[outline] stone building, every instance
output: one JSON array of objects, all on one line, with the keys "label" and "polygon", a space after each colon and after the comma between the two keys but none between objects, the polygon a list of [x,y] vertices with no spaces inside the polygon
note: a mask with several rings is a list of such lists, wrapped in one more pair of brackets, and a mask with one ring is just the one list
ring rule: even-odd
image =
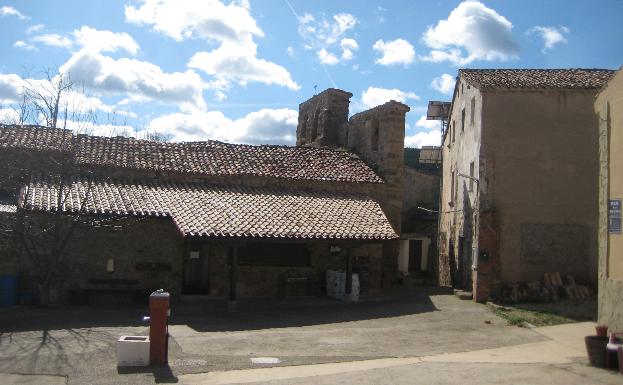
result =
[{"label": "stone building", "polygon": [[[119,137],[111,138],[71,134],[67,131],[37,127],[1,126],[0,131],[0,155],[8,167],[2,169],[2,194],[5,202],[52,219],[58,211],[58,196],[64,197],[60,212],[69,218],[80,215],[84,218],[113,217],[107,226],[80,226],[65,249],[73,260],[58,289],[79,288],[95,293],[165,288],[175,294],[203,294],[224,295],[234,292],[245,296],[305,294],[320,293],[326,269],[345,269],[360,272],[362,290],[378,290],[382,285],[382,249],[385,243],[399,237],[379,203],[386,187],[386,182],[352,152],[334,149],[300,147],[235,145],[211,141],[188,143],[163,143]],[[23,251],[10,253],[2,262],[2,273],[28,275],[32,264]],[[46,160],[65,156],[77,167],[61,181],[44,173]],[[231,282],[236,282],[236,291],[232,290]]]},{"label": "stone building", "polygon": [[623,155],[620,151],[623,147],[623,70],[619,69],[617,73],[600,93],[597,98],[594,105],[598,120],[599,152],[599,238],[599,277],[598,322],[603,325],[607,325],[611,331],[618,331],[623,330],[623,237],[621,229],[621,204],[623,197]]},{"label": "stone building", "polygon": [[[428,272],[433,275],[437,265],[429,255],[435,250],[433,241],[436,237],[436,217],[433,213],[438,205],[439,173],[438,149],[428,147],[421,150],[404,149],[405,125],[405,115],[409,107],[394,100],[348,117],[350,93],[336,89],[327,89],[299,105],[299,121],[297,129],[297,146],[339,148],[353,152],[368,164],[385,182],[384,195],[377,198],[393,227],[400,236],[400,241],[386,242],[383,249],[384,273],[385,285],[404,275]],[[411,158],[409,152],[417,152],[418,158],[409,162],[404,161]],[[429,212],[418,210],[419,206],[431,208]]]},{"label": "stone building", "polygon": [[418,281],[425,280],[429,282],[436,282],[437,251],[436,244],[438,220],[439,190],[441,164],[440,147],[424,146],[420,149],[414,148],[405,148],[405,175],[401,240],[401,247],[399,256],[398,269],[400,273]]},{"label": "stone building", "polygon": [[[0,203],[6,215],[23,214],[39,225],[59,219],[59,223],[78,223],[62,252],[66,257],[61,273],[50,284],[60,296],[68,291],[86,293],[93,298],[119,297],[120,293],[137,293],[163,287],[177,297],[186,294],[225,296],[282,296],[322,294],[326,270],[345,270],[359,273],[362,293],[378,290],[394,281],[398,273],[401,227],[410,225],[403,214],[405,195],[404,137],[406,105],[392,101],[348,118],[349,93],[331,88],[301,104],[296,147],[236,145],[213,141],[178,143],[166,143],[129,138],[77,135],[70,131],[33,126],[0,126],[0,159],[8,166],[0,170]],[[38,275],[29,245],[14,238],[2,249],[1,274],[21,275],[22,292],[33,291]],[[68,166],[57,173],[60,164]]]},{"label": "stone building", "polygon": [[597,277],[597,130],[593,107],[594,99],[598,91],[615,73],[609,70],[520,70],[460,70],[455,87],[448,124],[443,137],[443,166],[439,234],[439,284],[474,290],[474,300],[483,301],[489,297],[490,284],[524,282],[540,280],[547,271],[573,275],[579,282],[594,283]]}]

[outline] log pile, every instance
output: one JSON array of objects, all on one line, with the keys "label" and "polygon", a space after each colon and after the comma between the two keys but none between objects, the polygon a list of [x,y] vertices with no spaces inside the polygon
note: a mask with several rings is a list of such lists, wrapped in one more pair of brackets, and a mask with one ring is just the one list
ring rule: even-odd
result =
[{"label": "log pile", "polygon": [[505,285],[502,289],[500,301],[507,303],[534,302],[548,302],[557,301],[561,299],[567,299],[576,301],[585,299],[591,297],[591,292],[588,286],[578,285],[573,276],[567,275],[564,281],[559,272],[545,273],[542,281],[534,281],[526,283],[513,283]]}]

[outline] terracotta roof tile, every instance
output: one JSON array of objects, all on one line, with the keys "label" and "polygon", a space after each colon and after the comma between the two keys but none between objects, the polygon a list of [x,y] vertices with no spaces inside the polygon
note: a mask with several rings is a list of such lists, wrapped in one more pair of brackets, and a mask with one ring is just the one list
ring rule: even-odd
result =
[{"label": "terracotta roof tile", "polygon": [[[366,197],[278,190],[269,188],[219,187],[202,184],[187,184],[158,182],[140,183],[128,183],[117,181],[89,181],[85,179],[77,179],[68,184],[63,195],[69,197],[63,205],[63,212],[81,212],[95,214],[155,216],[170,217],[181,232],[187,236],[318,239],[393,239],[397,236],[378,203]],[[59,185],[39,178],[32,182],[22,190],[20,205],[26,209],[48,211],[55,210]]]},{"label": "terracotta roof tile", "polygon": [[463,78],[469,83],[480,89],[599,89],[609,81],[616,71],[603,69],[460,69],[459,76]]},{"label": "terracotta roof tile", "polygon": [[59,129],[52,129],[35,126],[27,126],[5,125],[0,124],[0,148],[19,148],[42,151],[67,151],[71,146],[73,139],[72,131]]},{"label": "terracotta roof tile", "polygon": [[[210,176],[263,176],[299,180],[334,181],[365,183],[381,183],[385,182],[365,162],[351,152],[336,149],[264,145],[260,146],[231,144],[214,141],[198,142],[166,143],[120,137],[103,137],[83,135],[73,136],[79,164],[141,170],[157,170],[198,174]],[[38,150],[61,149],[59,138],[71,137],[71,132],[31,126],[21,127],[0,125],[0,147],[20,147]]]}]

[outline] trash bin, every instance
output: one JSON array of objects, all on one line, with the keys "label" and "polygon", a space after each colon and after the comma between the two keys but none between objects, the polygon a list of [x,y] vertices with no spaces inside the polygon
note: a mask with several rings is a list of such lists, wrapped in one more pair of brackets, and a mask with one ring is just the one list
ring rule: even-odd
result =
[{"label": "trash bin", "polygon": [[13,275],[9,275],[5,276],[0,276],[0,307],[14,306],[17,304],[18,294],[18,277]]}]

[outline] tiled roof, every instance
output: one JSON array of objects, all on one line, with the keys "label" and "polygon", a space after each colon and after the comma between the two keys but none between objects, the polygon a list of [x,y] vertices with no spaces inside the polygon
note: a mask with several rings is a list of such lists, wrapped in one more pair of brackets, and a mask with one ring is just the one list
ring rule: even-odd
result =
[{"label": "tiled roof", "polygon": [[36,126],[27,126],[5,125],[0,124],[0,148],[19,148],[42,151],[65,151],[69,149],[73,140],[73,135],[71,131],[60,129],[53,129]]},{"label": "tiled roof", "polygon": [[263,176],[299,180],[334,181],[362,183],[385,183],[382,179],[356,155],[348,151],[324,148],[263,145],[259,146],[231,144],[216,141],[168,143],[121,137],[103,137],[84,135],[73,136],[72,131],[31,126],[0,125],[0,148],[12,147],[43,151],[53,150],[66,151],[75,146],[78,163],[86,165],[143,170],[155,170],[199,174],[210,176]]},{"label": "tiled roof", "polygon": [[119,137],[102,137],[79,135],[77,139],[79,152],[78,157],[79,162],[84,164],[136,169],[161,170],[217,176],[266,176],[286,179],[378,183],[383,183],[382,179],[357,156],[347,151],[323,148],[264,145],[259,146],[232,144],[215,141],[176,143],[165,143]]},{"label": "tiled roof", "polygon": [[[64,196],[68,197],[63,206],[65,212],[82,212],[92,214],[158,216],[170,217],[181,232],[187,236],[322,239],[393,239],[397,236],[378,203],[366,197],[337,195],[333,194],[284,191],[269,188],[219,187],[201,184],[160,183],[152,182],[140,184],[115,181],[89,181],[85,179],[78,179],[66,185]],[[38,178],[32,182],[21,191],[20,206],[30,210],[55,211],[59,185]]]},{"label": "tiled roof", "polygon": [[469,83],[480,89],[598,89],[608,82],[616,71],[603,69],[463,69],[459,71],[459,75]]}]

